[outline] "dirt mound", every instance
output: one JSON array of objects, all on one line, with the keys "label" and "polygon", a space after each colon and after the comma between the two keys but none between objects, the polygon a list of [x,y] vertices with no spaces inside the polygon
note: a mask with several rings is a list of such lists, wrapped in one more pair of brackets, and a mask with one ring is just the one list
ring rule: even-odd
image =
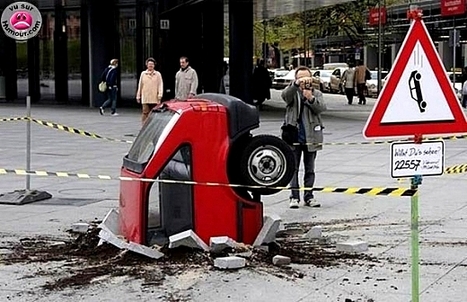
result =
[{"label": "dirt mound", "polygon": [[364,261],[377,262],[378,260],[364,254],[347,254],[335,252],[332,244],[320,244],[303,240],[299,234],[284,232],[277,242],[269,245],[268,250],[245,248],[241,250],[234,250],[226,251],[221,255],[216,255],[188,248],[169,249],[165,246],[161,250],[166,256],[158,260],[152,259],[105,244],[98,245],[99,240],[97,227],[93,227],[85,234],[71,235],[69,240],[63,240],[45,237],[23,238],[17,243],[10,246],[11,252],[0,256],[0,263],[7,265],[26,263],[54,263],[60,269],[41,269],[40,276],[49,275],[53,280],[43,285],[44,289],[52,291],[72,287],[81,287],[108,278],[122,276],[143,280],[143,285],[161,285],[167,276],[173,276],[197,268],[213,269],[213,261],[216,257],[235,254],[247,258],[249,269],[265,271],[281,278],[302,278],[303,274],[296,269],[289,267],[277,267],[272,265],[272,258],[276,255],[289,256],[294,264],[308,264],[320,267],[327,267],[345,264],[349,265],[360,264]]}]

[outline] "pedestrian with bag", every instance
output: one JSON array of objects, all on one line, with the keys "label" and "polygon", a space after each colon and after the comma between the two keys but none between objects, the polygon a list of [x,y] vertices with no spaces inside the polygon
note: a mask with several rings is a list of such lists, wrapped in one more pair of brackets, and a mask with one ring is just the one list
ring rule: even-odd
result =
[{"label": "pedestrian with bag", "polygon": [[111,106],[111,116],[118,116],[116,109],[118,90],[118,74],[117,70],[119,61],[116,59],[112,59],[109,66],[104,70],[101,76],[101,82],[100,87],[104,81],[105,85],[105,91],[104,92],[106,97],[106,101],[99,108],[99,112],[102,116],[105,112],[105,108]]},{"label": "pedestrian with bag", "polygon": [[[311,71],[309,68],[302,66],[295,71],[295,81],[284,90],[281,96],[287,105],[283,129],[290,129],[282,132],[283,137],[293,150],[295,157],[295,170],[294,175],[290,184],[292,188],[290,198],[289,207],[295,209],[299,207],[300,200],[299,179],[298,174],[302,156],[305,170],[304,177],[304,186],[309,189],[305,189],[303,198],[305,206],[320,207],[320,203],[315,200],[312,188],[315,181],[315,163],[317,152],[322,149],[323,137],[323,126],[321,114],[326,108],[322,92],[312,88],[311,84],[313,80]],[[292,129],[295,129],[296,134],[289,135]]]},{"label": "pedestrian with bag", "polygon": [[153,108],[157,105],[161,103],[162,98],[163,94],[163,82],[161,74],[157,71],[155,69],[156,62],[154,58],[151,57],[146,60],[145,64],[147,69],[142,72],[139,79],[138,87],[136,95],[136,101],[142,105],[142,116],[141,118],[143,126]]}]

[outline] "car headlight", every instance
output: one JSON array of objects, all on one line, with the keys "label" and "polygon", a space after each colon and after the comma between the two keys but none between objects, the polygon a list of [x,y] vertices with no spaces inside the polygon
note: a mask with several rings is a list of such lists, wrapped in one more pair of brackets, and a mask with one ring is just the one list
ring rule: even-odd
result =
[{"label": "car headlight", "polygon": [[376,85],[374,84],[372,84],[368,87],[371,89],[375,89],[376,87]]},{"label": "car headlight", "polygon": [[328,85],[328,82],[324,81],[323,82],[324,85]]}]

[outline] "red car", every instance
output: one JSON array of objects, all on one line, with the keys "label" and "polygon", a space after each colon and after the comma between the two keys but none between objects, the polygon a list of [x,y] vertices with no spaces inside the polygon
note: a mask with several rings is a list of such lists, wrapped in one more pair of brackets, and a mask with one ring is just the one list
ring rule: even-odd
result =
[{"label": "red car", "polygon": [[[121,176],[139,180],[122,180],[120,187],[120,224],[121,234],[131,241],[147,245],[167,243],[168,236],[191,229],[206,242],[213,236],[228,236],[236,241],[251,244],[255,239],[263,224],[263,208],[259,195],[274,194],[281,190],[276,187],[286,186],[292,178],[294,167],[294,156],[289,146],[278,137],[267,135],[253,136],[249,131],[259,127],[259,116],[256,108],[234,97],[220,94],[203,94],[194,99],[183,101],[171,101],[163,103],[154,109],[123,161]],[[217,183],[209,186],[205,183]],[[228,185],[229,183],[243,186]]]}]

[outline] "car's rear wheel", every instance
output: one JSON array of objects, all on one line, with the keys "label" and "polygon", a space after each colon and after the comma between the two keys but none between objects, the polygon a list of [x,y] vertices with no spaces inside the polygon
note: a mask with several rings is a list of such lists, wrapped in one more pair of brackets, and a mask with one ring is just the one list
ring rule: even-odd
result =
[{"label": "car's rear wheel", "polygon": [[281,191],[280,187],[287,186],[292,179],[295,167],[295,158],[292,150],[288,144],[278,137],[270,135],[259,135],[252,138],[246,146],[241,155],[239,165],[239,173],[243,183],[248,186],[247,190],[251,192],[263,195],[269,195]]}]

